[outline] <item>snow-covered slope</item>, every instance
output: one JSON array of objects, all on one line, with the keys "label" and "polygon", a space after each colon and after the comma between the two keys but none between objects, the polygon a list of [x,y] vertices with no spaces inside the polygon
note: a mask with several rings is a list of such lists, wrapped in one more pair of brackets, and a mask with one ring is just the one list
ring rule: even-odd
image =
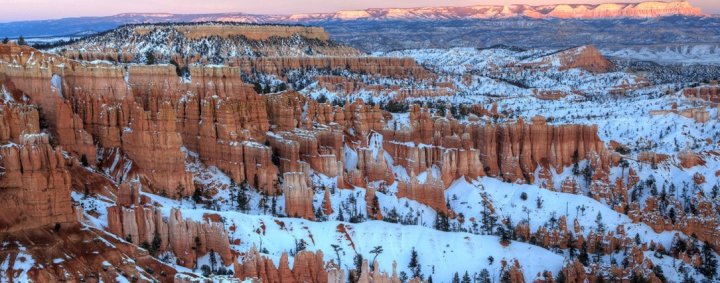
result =
[{"label": "snow-covered slope", "polygon": [[711,64],[715,65],[720,64],[720,45],[714,44],[675,44],[671,45],[652,45],[648,46],[608,47],[602,49],[603,54],[607,56],[625,59],[647,61],[655,62],[665,64],[700,64],[704,65]]}]

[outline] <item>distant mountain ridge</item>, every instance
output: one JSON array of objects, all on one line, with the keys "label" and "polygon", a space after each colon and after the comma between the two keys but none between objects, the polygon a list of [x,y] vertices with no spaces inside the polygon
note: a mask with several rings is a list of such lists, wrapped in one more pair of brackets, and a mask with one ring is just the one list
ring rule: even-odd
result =
[{"label": "distant mountain ridge", "polygon": [[709,16],[700,9],[685,1],[663,2],[657,0],[638,3],[612,3],[592,5],[585,4],[529,5],[520,4],[514,5],[479,5],[459,7],[380,8],[360,10],[347,10],[330,13],[316,13],[281,15],[266,15],[239,13],[197,14],[141,13],[128,13],[102,17],[85,17],[35,21],[24,21],[5,23],[0,23],[0,37],[36,36],[56,36],[91,31],[97,32],[115,28],[122,24],[137,23],[199,22],[212,21],[240,22],[249,23],[288,23],[313,24],[361,20],[370,21],[382,21],[395,20],[418,21],[452,20],[525,18],[540,19],[602,19],[625,18],[651,18],[671,16],[683,16],[698,17]]},{"label": "distant mountain ridge", "polygon": [[464,19],[486,19],[516,17],[576,19],[626,18],[649,18],[679,15],[690,16],[705,16],[701,9],[693,6],[689,2],[683,1],[664,2],[660,1],[649,1],[637,3],[607,3],[594,5],[586,4],[580,4],[528,5],[524,4],[502,5],[478,5],[459,7],[449,7],[391,8],[356,10],[346,10],[333,13],[303,14],[292,15],[287,19],[296,21],[309,20],[356,20],[360,19],[373,20],[407,20]]}]

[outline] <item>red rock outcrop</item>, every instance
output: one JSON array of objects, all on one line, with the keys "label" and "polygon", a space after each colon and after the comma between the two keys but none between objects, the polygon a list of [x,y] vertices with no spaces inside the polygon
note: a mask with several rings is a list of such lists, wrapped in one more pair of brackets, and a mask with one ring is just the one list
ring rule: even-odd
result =
[{"label": "red rock outcrop", "polygon": [[[129,280],[142,279],[151,279],[166,283],[174,282],[175,275],[179,273],[174,268],[163,263],[149,255],[146,251],[123,241],[105,232],[77,224],[65,225],[59,230],[48,228],[39,228],[20,232],[0,234],[0,241],[7,243],[0,252],[0,260],[6,264],[3,270],[3,276],[11,282],[26,282],[18,277],[20,270],[13,270],[13,267],[20,267],[26,271],[27,276],[25,280],[35,282],[77,282],[99,280],[106,282],[113,282],[122,278]],[[31,259],[34,265],[27,265]],[[190,277],[194,275],[184,274]]]},{"label": "red rock outcrop", "polygon": [[[410,113],[409,128],[385,131],[386,148],[397,164],[422,171],[434,164],[443,167],[443,179],[447,185],[456,178],[462,175],[473,177],[488,175],[501,177],[508,182],[533,182],[535,169],[540,166],[554,169],[558,172],[577,161],[592,156],[600,156],[597,168],[607,171],[609,164],[609,154],[597,134],[597,126],[573,125],[564,125],[556,126],[548,125],[542,117],[535,117],[532,123],[528,124],[521,120],[513,124],[473,124],[465,125],[443,118],[433,118],[426,111],[413,106]],[[424,145],[430,145],[458,149],[455,153],[429,148]],[[419,145],[417,149],[410,147],[409,142]],[[451,154],[446,157],[441,154]]]},{"label": "red rock outcrop", "polygon": [[0,143],[6,144],[10,142],[19,143],[20,137],[24,134],[35,134],[40,132],[39,119],[39,113],[36,107],[10,103],[8,104],[0,104]]},{"label": "red rock outcrop", "polygon": [[436,211],[448,215],[448,211],[445,199],[445,186],[442,181],[433,177],[433,173],[431,171],[427,171],[425,175],[425,179],[423,183],[420,183],[415,175],[414,171],[411,171],[409,183],[399,182],[397,196],[399,198],[405,197],[427,205]]},{"label": "red rock outcrop", "polygon": [[0,231],[9,232],[41,227],[58,223],[69,223],[77,220],[70,196],[71,179],[66,167],[66,161],[60,148],[54,148],[49,145],[48,136],[43,134],[20,135],[18,144],[5,145],[0,148],[0,201],[2,208],[0,219]]},{"label": "red rock outcrop", "polygon": [[683,94],[687,97],[692,98],[699,99],[716,103],[720,103],[720,86],[716,85],[707,85],[691,88],[687,88],[683,90]]},{"label": "red rock outcrop", "polygon": [[95,148],[92,138],[82,127],[82,121],[72,110],[70,106],[64,99],[66,85],[62,78],[64,64],[72,64],[64,59],[42,53],[27,46],[20,46],[12,44],[0,44],[0,73],[3,79],[3,84],[13,96],[30,98],[30,102],[39,105],[42,109],[42,115],[47,122],[59,144],[67,150],[75,153],[79,156],[84,155],[90,162],[95,160]]},{"label": "red rock outcrop", "polygon": [[[163,103],[158,113],[151,114],[138,107],[133,110],[129,127],[123,132],[122,139],[123,148],[128,157],[134,161],[134,165],[140,168],[144,174],[149,179],[150,191],[157,193],[165,192],[170,196],[179,188],[182,188],[183,195],[190,195],[194,188],[192,184],[192,174],[185,171],[184,154],[181,150],[182,142],[180,134],[175,130],[176,124],[174,111],[169,103]],[[154,121],[148,117],[152,115],[155,117]]]},{"label": "red rock outcrop", "polygon": [[[361,267],[360,274],[357,282],[360,283],[397,283],[401,282],[397,275],[396,268],[396,264],[397,263],[393,262],[392,269],[392,273],[388,274],[385,272],[381,272],[378,267],[371,271],[370,271],[368,267],[368,260],[363,260]],[[372,266],[379,266],[376,260]]]},{"label": "red rock outcrop", "polygon": [[278,267],[274,265],[273,261],[260,255],[255,248],[252,248],[235,268],[235,275],[239,278],[247,278],[255,280],[265,283],[285,283],[300,282],[317,283],[338,282],[329,279],[338,280],[338,276],[344,278],[342,274],[338,274],[336,265],[331,262],[327,264],[323,261],[323,254],[321,250],[316,253],[306,251],[302,251],[295,255],[294,262],[291,270],[289,266],[287,253],[282,255]]},{"label": "red rock outcrop", "polygon": [[678,158],[680,162],[680,165],[684,168],[692,168],[692,167],[705,164],[705,162],[702,158],[702,157],[695,153],[689,150],[684,150],[678,153]]},{"label": "red rock outcrop", "polygon": [[311,220],[314,220],[314,216],[313,199],[314,193],[313,189],[308,186],[306,176],[303,172],[290,172],[283,175],[283,182],[282,189],[285,196],[285,204],[286,214],[291,217],[299,217]]},{"label": "red rock outcrop", "polygon": [[218,254],[225,265],[233,264],[235,257],[230,248],[230,243],[227,232],[221,222],[198,222],[183,218],[179,210],[173,209],[167,218],[163,216],[160,210],[154,207],[144,205],[137,196],[138,184],[122,184],[119,190],[121,195],[131,196],[117,200],[124,202],[131,201],[131,206],[112,206],[107,208],[108,220],[108,230],[112,233],[137,245],[152,243],[155,238],[159,238],[161,243],[159,251],[171,251],[178,259],[177,264],[190,268],[195,267],[197,257],[204,255],[212,250]]},{"label": "red rock outcrop", "polygon": [[553,55],[559,57],[561,66],[561,70],[578,68],[595,73],[604,73],[610,71],[614,66],[614,64],[603,56],[594,46],[584,46],[572,49]]}]

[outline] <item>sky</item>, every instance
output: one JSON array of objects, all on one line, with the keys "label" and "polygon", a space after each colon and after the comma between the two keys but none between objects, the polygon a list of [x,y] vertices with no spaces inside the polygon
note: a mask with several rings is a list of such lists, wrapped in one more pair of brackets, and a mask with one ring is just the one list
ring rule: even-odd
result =
[{"label": "sky", "polygon": [[[592,4],[612,2],[640,2],[636,0],[447,0],[443,1],[423,0],[267,0],[260,1],[256,0],[0,0],[1,7],[0,12],[0,22],[24,20],[52,19],[68,17],[87,16],[105,16],[123,13],[139,12],[146,13],[204,13],[237,12],[265,14],[282,14],[324,12],[333,12],[339,10],[394,7],[447,6],[463,6],[479,4],[530,4],[534,5],[562,3],[566,4],[587,3]],[[701,8],[707,13],[720,13],[720,0],[689,0],[692,4]]]}]

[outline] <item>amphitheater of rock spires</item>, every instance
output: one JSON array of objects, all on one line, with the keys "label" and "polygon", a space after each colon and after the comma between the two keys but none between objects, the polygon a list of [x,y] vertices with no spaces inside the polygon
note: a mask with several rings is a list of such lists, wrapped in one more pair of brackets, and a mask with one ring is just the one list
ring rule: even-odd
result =
[{"label": "amphitheater of rock spires", "polygon": [[[410,49],[368,53],[341,41],[320,26],[288,24],[288,19],[266,16],[267,24],[204,22],[128,24],[73,40],[52,42],[8,38],[0,47],[0,282],[229,282],[296,283],[385,282],[719,282],[720,222],[720,67],[713,65],[714,49],[685,43],[679,50],[693,50],[691,55],[645,46],[642,54],[634,54],[635,46],[611,54],[606,47],[580,43],[572,47],[469,46]],[[507,17],[523,15],[529,23],[557,22],[602,27],[610,21],[626,21],[626,30],[673,20],[712,24],[720,21],[686,2],[646,2],[633,4],[523,5],[416,8],[383,8],[289,16],[296,22],[369,25],[385,22],[399,25],[398,35],[425,36],[430,42],[438,35],[408,28],[419,21],[498,21],[498,33],[512,33]],[[686,56],[682,64],[646,61],[648,51],[664,56]]]}]

